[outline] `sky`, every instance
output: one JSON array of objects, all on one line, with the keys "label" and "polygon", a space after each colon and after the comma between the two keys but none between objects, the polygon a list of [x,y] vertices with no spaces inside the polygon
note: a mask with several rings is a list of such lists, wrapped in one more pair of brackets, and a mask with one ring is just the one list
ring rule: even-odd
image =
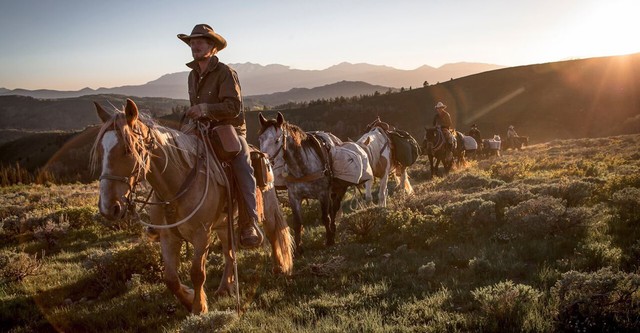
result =
[{"label": "sky", "polygon": [[636,36],[640,29],[640,0],[331,0],[223,0],[219,1],[165,0],[0,0],[0,80],[0,87],[8,88],[71,90],[144,84],[165,74],[186,71],[185,63],[191,60],[190,49],[175,36],[180,33],[189,34],[196,23],[208,23],[228,41],[228,47],[219,53],[221,61],[227,63],[281,64],[297,69],[324,69],[343,62],[383,65],[409,70],[425,65],[438,67],[448,63],[473,62],[515,66],[601,56],[640,53],[640,39]]}]

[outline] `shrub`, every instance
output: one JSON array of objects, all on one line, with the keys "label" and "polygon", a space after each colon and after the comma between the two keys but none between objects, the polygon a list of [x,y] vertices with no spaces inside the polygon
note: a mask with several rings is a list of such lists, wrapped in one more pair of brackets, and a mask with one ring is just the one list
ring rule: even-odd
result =
[{"label": "shrub", "polygon": [[444,288],[434,293],[429,295],[423,299],[410,301],[401,305],[398,312],[399,317],[395,319],[400,326],[411,328],[416,331],[423,332],[449,332],[462,331],[468,327],[468,323],[464,315],[455,310],[452,293],[448,289]]},{"label": "shrub", "polygon": [[46,244],[47,248],[52,248],[58,244],[58,240],[66,235],[68,230],[69,224],[67,219],[65,215],[61,215],[58,220],[59,221],[55,222],[51,219],[47,219],[41,226],[35,228],[33,232],[34,238]]},{"label": "shrub", "polygon": [[472,224],[485,224],[483,225],[493,224],[496,222],[495,203],[491,201],[486,201],[479,198],[476,198],[449,204],[444,207],[444,212],[449,215],[455,223]]},{"label": "shrub", "polygon": [[60,216],[61,214],[66,216],[70,226],[74,229],[78,229],[86,227],[92,224],[96,219],[98,213],[96,205],[86,205],[79,207],[68,207],[57,211],[54,215]]},{"label": "shrub", "polygon": [[4,250],[0,252],[0,272],[1,284],[10,282],[21,281],[28,276],[35,275],[42,265],[42,263],[35,255],[31,256],[23,252],[13,252]]},{"label": "shrub", "polygon": [[511,182],[517,179],[521,179],[526,178],[529,174],[531,170],[534,165],[534,162],[529,160],[524,160],[520,161],[501,161],[496,163],[491,166],[490,170],[491,178],[495,178],[501,180],[505,182]]},{"label": "shrub", "polygon": [[520,203],[533,197],[532,193],[528,189],[526,186],[518,186],[514,187],[502,187],[495,190],[491,192],[481,195],[481,198],[488,201],[492,201],[495,203],[496,217],[500,222],[503,217],[504,213],[504,209],[507,207],[516,205]]},{"label": "shrub", "polygon": [[607,266],[619,267],[622,259],[622,250],[606,241],[591,241],[578,246],[577,251],[581,256],[579,263],[582,268],[587,270],[591,270]]},{"label": "shrub", "polygon": [[188,316],[180,325],[178,332],[228,332],[238,320],[238,315],[232,311],[212,311],[198,316],[194,315]]},{"label": "shrub", "polygon": [[385,209],[381,207],[372,207],[348,215],[344,215],[340,223],[348,232],[363,240],[373,234],[375,229],[380,227],[384,222]]},{"label": "shrub", "polygon": [[100,254],[93,256],[88,259],[88,264],[95,270],[97,283],[105,289],[119,285],[124,286],[125,282],[130,279],[133,274],[139,274],[144,281],[151,282],[156,282],[161,279],[163,270],[160,249],[157,244],[146,240],[142,240],[137,243],[129,245],[122,249],[110,250]]},{"label": "shrub", "polygon": [[627,187],[614,193],[611,199],[611,204],[616,210],[621,219],[625,221],[631,221],[635,222],[640,221],[640,189],[633,187]]},{"label": "shrub", "polygon": [[530,286],[521,284],[515,284],[511,281],[507,280],[493,285],[475,289],[472,293],[474,300],[478,303],[481,316],[481,326],[488,331],[498,332],[509,331],[513,332],[522,331],[529,314],[535,312],[539,299],[543,294]]},{"label": "shrub", "polygon": [[523,202],[514,207],[507,209],[505,213],[505,219],[513,228],[517,232],[524,235],[538,237],[554,233],[564,228],[562,224],[564,221],[563,216],[567,209],[564,204],[563,200],[547,196],[541,196]]},{"label": "shrub", "polygon": [[615,272],[610,268],[603,268],[596,272],[587,273],[572,271],[563,274],[562,279],[557,282],[551,291],[556,308],[557,314],[555,322],[556,330],[563,331],[618,332],[636,332],[640,326],[640,275],[633,273]]},{"label": "shrub", "polygon": [[477,175],[465,173],[461,174],[454,174],[449,177],[450,179],[443,188],[450,189],[457,189],[462,190],[468,192],[480,189],[489,188],[494,188],[505,184],[503,181],[489,178],[483,175]]}]

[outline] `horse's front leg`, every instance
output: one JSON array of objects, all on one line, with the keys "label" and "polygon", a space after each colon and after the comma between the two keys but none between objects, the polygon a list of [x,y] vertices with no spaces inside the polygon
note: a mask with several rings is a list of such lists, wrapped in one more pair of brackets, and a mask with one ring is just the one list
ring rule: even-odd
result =
[{"label": "horse's front leg", "polygon": [[220,282],[219,286],[216,291],[215,294],[216,297],[226,296],[230,296],[234,295],[234,286],[235,278],[233,266],[233,258],[231,246],[229,242],[226,221],[221,227],[216,229],[217,235],[221,242],[222,246],[222,252],[224,259],[224,263],[225,263]]},{"label": "horse's front leg", "polygon": [[301,203],[301,199],[294,198],[291,190],[289,190],[289,203],[292,211],[293,221],[294,236],[295,248],[295,254],[299,255],[303,253],[302,240],[301,240],[303,229],[302,222]]},{"label": "horse's front leg", "polygon": [[321,210],[321,218],[325,227],[326,234],[326,238],[325,245],[328,246],[335,244],[335,223],[332,224],[331,218],[333,209],[333,206],[331,210],[329,208],[333,199],[334,193],[330,193],[326,198],[320,200]]},{"label": "horse's front leg", "polygon": [[194,288],[194,294],[192,310],[192,314],[197,314],[206,313],[208,309],[206,294],[203,287],[206,279],[206,269],[205,265],[209,247],[210,232],[202,230],[204,231],[197,234],[196,238],[193,242],[194,248],[194,254],[192,259],[191,274],[191,278]]},{"label": "horse's front leg", "polygon": [[[172,232],[167,229],[158,229],[161,251],[164,267],[164,281],[167,287],[186,308],[189,312],[192,310],[193,298],[193,290],[182,284],[178,275],[178,270],[180,266],[180,252],[182,245],[182,239],[177,236]],[[151,223],[158,225],[166,224],[165,211],[161,206],[150,206],[149,214]]]},{"label": "horse's front leg", "polygon": [[178,275],[178,270],[180,266],[180,251],[182,244],[182,240],[174,235],[171,231],[165,229],[160,231],[160,237],[161,249],[164,266],[164,281],[168,288],[185,307],[189,311],[191,312],[193,307],[193,290],[182,284]]}]

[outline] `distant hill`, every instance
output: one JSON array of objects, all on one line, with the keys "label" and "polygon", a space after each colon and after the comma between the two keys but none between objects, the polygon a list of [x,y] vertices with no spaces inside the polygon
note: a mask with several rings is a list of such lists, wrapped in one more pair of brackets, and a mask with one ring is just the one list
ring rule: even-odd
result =
[{"label": "distant hill", "polygon": [[[345,62],[322,70],[306,70],[292,69],[287,66],[275,64],[265,66],[251,63],[237,64],[229,64],[238,72],[244,96],[261,95],[287,91],[296,88],[313,88],[341,81],[363,81],[373,85],[379,85],[398,88],[403,87],[415,87],[422,86],[424,82],[434,83],[505,67],[497,65],[477,63],[461,63],[444,65],[439,68],[423,66],[413,70],[401,70],[386,66],[363,64],[353,64]],[[144,97],[162,97],[178,99],[188,99],[186,86],[188,71],[163,75],[157,79],[141,85],[131,85],[119,87],[93,89],[87,88],[77,91],[33,90],[17,89],[11,90],[0,87],[0,95],[16,95],[29,96],[37,98],[67,98],[98,94],[115,94]]]},{"label": "distant hill", "polygon": [[[377,116],[421,139],[424,134],[424,126],[431,124],[434,114],[433,107],[438,100],[446,103],[458,129],[467,132],[472,123],[477,123],[486,138],[495,134],[505,136],[507,127],[513,124],[520,135],[531,136],[532,142],[542,142],[557,139],[607,136],[640,132],[640,53],[632,55],[583,59],[508,68],[486,72],[398,93],[376,96],[349,103],[330,103],[315,105],[302,109],[283,111],[287,119],[307,130],[331,130],[340,137],[359,138],[366,125]],[[257,114],[248,116],[248,128],[257,128]],[[254,131],[249,130],[249,140],[255,140]],[[274,116],[275,112],[265,112],[265,115]]]},{"label": "distant hill", "polygon": [[360,82],[342,81],[336,83],[314,88],[295,88],[285,92],[262,95],[255,95],[245,98],[245,105],[247,100],[254,105],[278,106],[288,103],[298,103],[321,99],[329,99],[339,97],[349,97],[365,95],[372,95],[376,93],[384,93],[390,91],[395,92],[399,89],[369,84],[365,82]]},{"label": "distant hill", "polygon": [[[103,105],[108,110],[112,110],[113,106],[121,108],[127,96],[119,95],[94,95],[71,98],[54,99],[46,100],[23,96],[9,95],[11,96],[0,96],[0,129],[53,130],[80,130],[91,124],[95,124],[99,122],[93,103],[95,101]],[[156,116],[163,116],[171,113],[173,108],[188,106],[189,102],[185,100],[177,100],[165,98],[135,98],[136,102],[141,110],[145,110]]]},{"label": "distant hill", "polygon": [[[530,136],[532,144],[557,139],[612,136],[621,134],[640,133],[640,54],[575,60],[501,69],[402,92],[365,97],[347,101],[314,103],[309,107],[282,111],[287,120],[307,130],[321,130],[330,131],[344,139],[349,138],[356,139],[362,135],[366,124],[378,116],[388,123],[410,132],[418,141],[422,141],[425,126],[431,123],[434,112],[433,107],[438,100],[446,103],[458,130],[467,132],[472,123],[478,124],[484,138],[498,134],[505,136],[508,125],[513,124],[520,135]],[[30,151],[52,152],[55,133],[52,137],[32,138],[26,137],[19,140],[20,144],[10,142],[0,146],[0,155],[2,162],[27,164]],[[258,112],[248,112],[247,116],[248,142],[257,143]],[[74,135],[74,147],[90,145],[96,137],[91,128]],[[81,156],[89,148],[64,148],[65,153],[71,151],[72,156]],[[78,114],[59,112],[56,118],[79,118]],[[84,112],[85,117],[96,117],[91,103]],[[264,116],[274,117],[277,111],[265,111]],[[4,123],[8,117],[0,111],[0,118]],[[121,105],[124,100],[123,96],[115,105]],[[15,158],[9,155],[18,153],[21,157]],[[176,119],[177,115],[169,115],[165,117]],[[11,144],[11,150],[5,150],[5,146]],[[51,160],[44,157],[37,157],[41,160]],[[20,97],[31,103],[30,98]],[[98,122],[97,117],[92,123]]]}]

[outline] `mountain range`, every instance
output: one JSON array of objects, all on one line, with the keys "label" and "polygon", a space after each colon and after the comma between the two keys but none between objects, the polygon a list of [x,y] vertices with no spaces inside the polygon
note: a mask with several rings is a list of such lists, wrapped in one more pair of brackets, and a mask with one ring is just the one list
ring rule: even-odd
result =
[{"label": "mountain range", "polygon": [[[360,81],[379,86],[397,88],[422,87],[425,81],[431,84],[504,67],[499,65],[463,62],[444,65],[438,68],[425,65],[412,70],[403,70],[385,66],[362,63],[355,64],[344,62],[322,70],[306,70],[294,69],[280,64],[262,65],[252,63],[230,64],[238,73],[244,96],[252,100],[252,95],[263,95],[289,91],[295,88],[311,88],[323,86],[342,81]],[[186,86],[188,71],[163,75],[157,79],[141,85],[130,85],[118,87],[93,89],[87,88],[76,91],[63,91],[43,89],[38,90],[12,89],[0,88],[0,95],[18,95],[49,99],[77,97],[86,95],[101,94],[116,94],[141,97],[161,97],[177,99],[188,99]]]}]

